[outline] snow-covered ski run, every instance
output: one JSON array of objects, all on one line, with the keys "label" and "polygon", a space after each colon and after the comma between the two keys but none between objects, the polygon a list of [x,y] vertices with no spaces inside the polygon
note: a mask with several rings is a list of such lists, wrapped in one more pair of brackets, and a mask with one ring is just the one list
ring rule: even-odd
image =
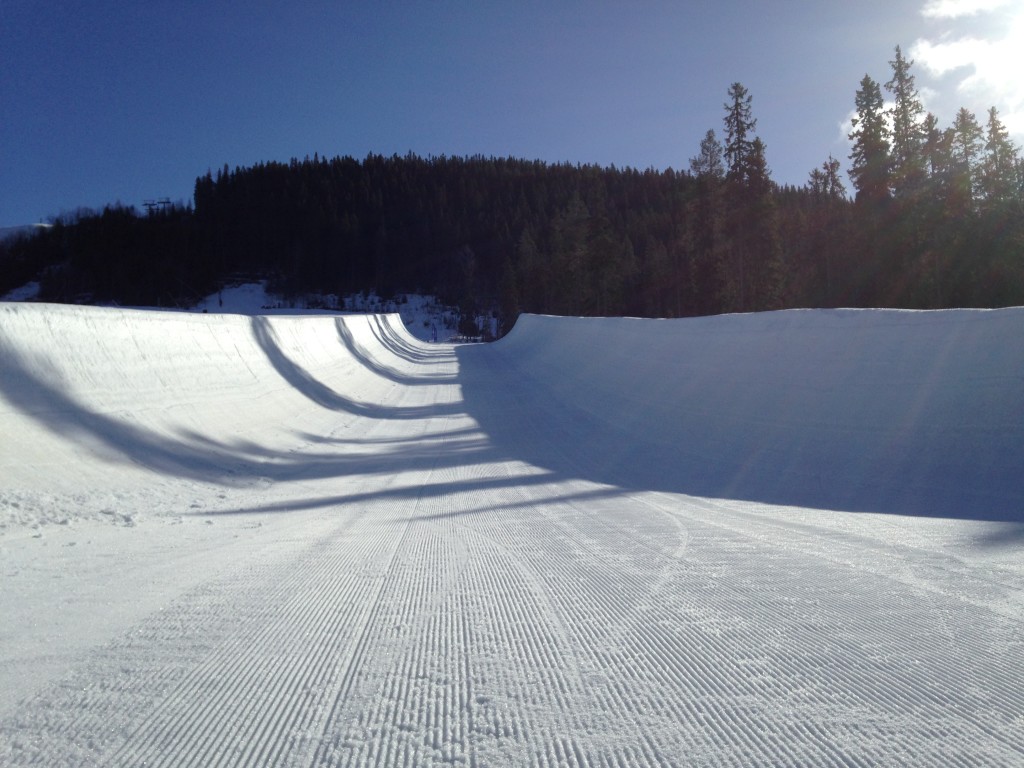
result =
[{"label": "snow-covered ski run", "polygon": [[684,766],[814,765],[1021,766],[1024,749],[1024,311],[794,311],[685,320],[576,319],[523,316],[509,337],[490,345],[427,344],[412,338],[396,315],[260,317],[0,303],[0,764],[7,766]]}]

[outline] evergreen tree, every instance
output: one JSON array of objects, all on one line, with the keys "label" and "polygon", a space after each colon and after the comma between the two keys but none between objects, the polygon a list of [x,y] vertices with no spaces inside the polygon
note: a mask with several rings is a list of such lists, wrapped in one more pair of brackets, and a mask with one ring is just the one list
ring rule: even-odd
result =
[{"label": "evergreen tree", "polygon": [[822,197],[825,193],[826,184],[824,170],[817,168],[812,169],[809,175],[808,184],[809,189],[816,198]]},{"label": "evergreen tree", "polygon": [[921,147],[924,128],[922,120],[924,110],[915,83],[915,77],[909,72],[913,62],[908,62],[903,56],[900,46],[895,47],[895,59],[889,62],[893,73],[892,79],[884,85],[894,98],[894,104],[891,111],[892,125],[892,144],[891,153],[892,165],[891,184],[896,198],[913,197],[920,189],[924,176],[924,165]]},{"label": "evergreen tree", "polygon": [[876,205],[889,199],[891,168],[890,145],[890,132],[886,122],[880,86],[870,76],[865,75],[855,96],[856,116],[852,120],[853,130],[847,137],[854,142],[850,157],[852,164],[849,174],[857,193],[857,201]]},{"label": "evergreen tree", "polygon": [[730,87],[728,93],[730,101],[725,104],[726,115],[724,120],[726,133],[724,152],[726,168],[726,178],[731,182],[744,183],[747,179],[749,160],[752,150],[752,142],[751,135],[756,127],[756,121],[752,116],[752,97],[744,86],[735,81]]},{"label": "evergreen tree", "polygon": [[824,183],[824,193],[830,202],[842,200],[846,200],[847,196],[846,188],[842,181],[840,174],[840,161],[834,158],[830,155],[827,161],[823,163]]},{"label": "evergreen tree", "polygon": [[648,234],[642,254],[639,281],[639,299],[642,312],[650,316],[663,317],[675,314],[671,278],[671,266],[668,252],[664,242]]},{"label": "evergreen tree", "polygon": [[[936,116],[929,112],[924,119],[923,129],[922,157],[924,170],[927,178],[936,182],[948,176],[950,167],[950,159],[947,135],[938,126],[938,120]],[[932,187],[933,193],[939,186],[933,182]]]},{"label": "evergreen tree", "polygon": [[951,144],[952,132],[939,129],[938,120],[932,113],[927,113],[924,122],[924,140],[922,146],[923,164],[926,176],[924,184],[925,204],[928,209],[943,216],[948,206],[952,192],[953,165]]},{"label": "evergreen tree", "polygon": [[503,259],[502,272],[499,282],[499,309],[500,313],[499,334],[503,336],[511,330],[519,315],[519,295],[515,271],[512,266],[510,258]]},{"label": "evergreen tree", "polygon": [[[723,217],[723,196],[722,191],[725,169],[723,162],[723,149],[713,130],[708,130],[701,142],[699,155],[690,159],[690,167],[697,180],[697,196],[688,206],[688,242],[690,254],[690,281],[692,294],[689,302],[695,314],[709,314],[715,310],[722,291],[719,262],[721,257]],[[682,314],[682,306],[676,306],[676,314]]]},{"label": "evergreen tree", "polygon": [[975,200],[981,193],[981,182],[980,163],[984,145],[983,141],[984,133],[974,114],[965,108],[960,108],[948,136],[952,166],[952,182],[953,192],[959,204],[960,212],[966,212],[973,209]]},{"label": "evergreen tree", "polygon": [[592,275],[588,272],[589,260],[588,246],[591,212],[577,191],[566,206],[556,217],[553,224],[553,242],[552,267],[557,278],[555,299],[559,314],[576,315],[586,314],[586,308],[592,304]]},{"label": "evergreen tree", "polygon": [[783,305],[785,286],[785,277],[776,203],[773,195],[774,189],[766,159],[765,146],[759,137],[753,140],[747,171],[749,194],[750,234],[749,245],[751,267],[749,276],[750,308],[756,311],[776,309]]},{"label": "evergreen tree", "polygon": [[1009,138],[1009,134],[999,117],[995,106],[989,108],[985,134],[984,154],[980,170],[980,190],[987,204],[991,205],[1013,200],[1018,194],[1017,176],[1019,161],[1017,149]]},{"label": "evergreen tree", "polygon": [[814,265],[809,270],[813,277],[807,278],[811,284],[806,287],[806,301],[812,305],[833,306],[836,301],[836,295],[834,274],[837,264],[841,264],[846,251],[847,235],[847,197],[845,187],[840,177],[840,162],[830,155],[820,168],[812,169],[809,175],[808,187],[814,199],[814,208],[810,216],[809,231],[806,237],[810,242],[812,256],[816,257]]},{"label": "evergreen tree", "polygon": [[551,303],[550,289],[551,278],[541,259],[537,246],[529,230],[524,229],[519,239],[516,252],[518,283],[522,288],[518,292],[519,304],[524,311],[538,313],[549,310]]},{"label": "evergreen tree", "polygon": [[726,173],[723,163],[723,148],[713,129],[709,129],[700,143],[700,151],[698,155],[691,158],[689,162],[691,172],[700,179],[722,179]]},{"label": "evergreen tree", "polygon": [[724,121],[727,139],[724,152],[726,160],[726,187],[725,244],[721,258],[722,272],[723,300],[726,310],[745,311],[773,308],[778,305],[782,294],[781,253],[777,216],[773,196],[774,187],[770,179],[763,142],[752,135],[756,125],[752,112],[752,97],[738,81],[730,86]]},{"label": "evergreen tree", "polygon": [[820,168],[813,168],[809,175],[808,188],[816,200],[846,200],[846,189],[840,177],[840,162],[830,155]]}]

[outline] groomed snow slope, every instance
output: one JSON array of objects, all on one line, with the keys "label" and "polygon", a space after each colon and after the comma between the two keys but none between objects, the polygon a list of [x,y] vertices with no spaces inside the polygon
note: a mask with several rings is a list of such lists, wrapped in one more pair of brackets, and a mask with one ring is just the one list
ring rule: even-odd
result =
[{"label": "groomed snow slope", "polygon": [[977,312],[806,311],[674,321],[522,318],[511,336],[494,345],[430,345],[412,339],[396,316],[250,317],[0,303],[0,765],[441,765],[1020,765],[1024,760],[1024,482],[1024,309]]},{"label": "groomed snow slope", "polygon": [[1014,309],[931,312],[842,310],[777,312],[684,320],[582,319],[526,316],[502,346],[527,385],[548,392],[552,400],[578,408],[603,440],[587,443],[594,450],[579,464],[586,474],[642,488],[657,488],[703,495],[844,510],[1020,521],[1024,516],[1024,314]]}]

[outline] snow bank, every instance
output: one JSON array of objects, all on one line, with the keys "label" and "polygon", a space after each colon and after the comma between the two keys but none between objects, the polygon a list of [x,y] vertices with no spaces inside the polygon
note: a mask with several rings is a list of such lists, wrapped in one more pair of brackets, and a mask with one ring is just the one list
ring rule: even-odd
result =
[{"label": "snow bank", "polygon": [[[545,392],[549,413],[575,412],[586,435],[574,453],[563,457],[566,471],[582,471],[602,480],[639,487],[813,507],[1005,520],[1024,518],[1024,309],[921,312],[880,310],[794,311],[675,320],[583,319],[525,316],[495,350],[531,387]],[[517,441],[517,447],[551,464],[542,434],[536,442]],[[491,420],[491,436],[512,442],[499,420]]]},{"label": "snow bank", "polygon": [[[0,506],[27,506],[33,493],[69,494],[88,501],[95,490],[145,489],[154,475],[224,484],[253,483],[283,471],[283,457],[301,432],[320,434],[326,411],[356,414],[372,412],[375,397],[386,397],[415,342],[396,315],[306,316],[253,317],[38,304],[0,304],[0,434]],[[66,509],[52,512],[61,519],[72,513]]]}]

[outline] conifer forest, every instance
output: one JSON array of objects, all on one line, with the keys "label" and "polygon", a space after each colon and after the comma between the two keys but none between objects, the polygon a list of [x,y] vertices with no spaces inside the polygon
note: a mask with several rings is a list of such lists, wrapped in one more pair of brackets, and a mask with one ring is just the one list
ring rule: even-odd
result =
[{"label": "conifer forest", "polygon": [[239,276],[267,278],[270,289],[289,297],[374,290],[384,297],[400,292],[433,293],[467,311],[494,311],[507,330],[520,312],[577,315],[688,316],[797,307],[992,307],[1024,304],[1024,163],[995,107],[980,116],[962,108],[948,127],[924,110],[909,62],[897,46],[885,84],[866,74],[855,90],[849,164],[829,156],[809,172],[804,186],[780,185],[771,179],[769,149],[757,135],[754,97],[738,82],[727,88],[722,125],[710,128],[681,170],[643,170],[489,157],[413,156],[319,157],[208,171],[195,180],[193,201],[140,211],[120,204],[62,215],[48,228],[0,244],[0,295],[31,280],[39,280],[41,301],[185,307]]}]

